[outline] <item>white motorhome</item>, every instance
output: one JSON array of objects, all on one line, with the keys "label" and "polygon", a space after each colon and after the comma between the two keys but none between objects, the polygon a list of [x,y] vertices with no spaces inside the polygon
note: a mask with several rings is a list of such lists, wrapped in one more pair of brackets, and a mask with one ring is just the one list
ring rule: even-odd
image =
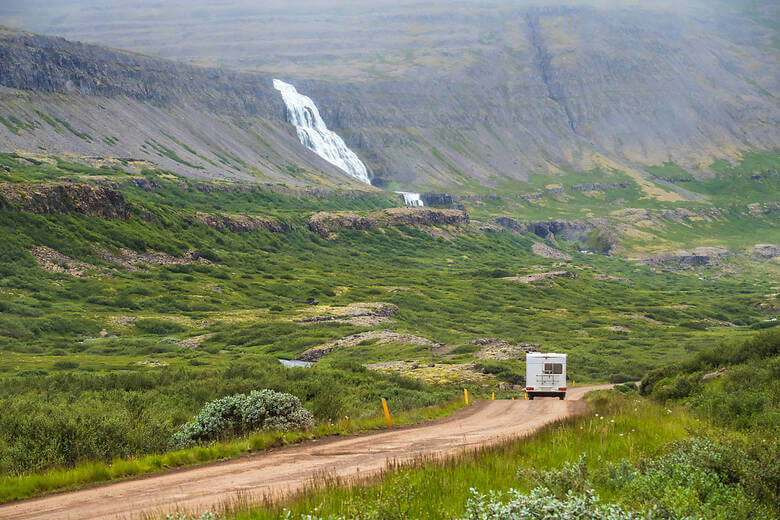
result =
[{"label": "white motorhome", "polygon": [[566,374],[566,366],[567,354],[549,353],[527,353],[526,362],[526,392],[530,401],[537,397],[557,397],[563,401],[567,389]]}]

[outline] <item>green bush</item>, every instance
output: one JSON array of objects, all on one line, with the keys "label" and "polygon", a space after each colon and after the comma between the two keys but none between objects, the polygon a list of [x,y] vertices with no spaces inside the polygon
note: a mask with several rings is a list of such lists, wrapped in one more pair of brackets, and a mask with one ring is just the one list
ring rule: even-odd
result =
[{"label": "green bush", "polygon": [[[667,446],[664,454],[655,458],[646,458],[636,462],[625,460],[615,463],[606,462],[591,470],[586,466],[584,454],[576,463],[566,463],[560,469],[540,470],[522,467],[518,472],[519,478],[549,497],[562,502],[570,501],[573,496],[585,496],[595,487],[606,490],[621,497],[622,505],[645,513],[636,518],[680,519],[685,518],[726,518],[736,520],[773,517],[777,512],[776,491],[780,485],[780,461],[778,440],[756,437],[746,440],[741,437],[729,436],[716,439],[701,437],[677,442]],[[570,518],[601,518],[592,504],[582,512],[586,516]],[[511,516],[482,516],[481,518],[516,518]]]},{"label": "green bush", "polygon": [[64,360],[60,360],[53,363],[52,367],[57,370],[64,370],[75,369],[79,367],[79,363],[71,361]]},{"label": "green bush", "polygon": [[141,319],[135,322],[135,325],[141,332],[149,334],[170,334],[182,332],[186,330],[185,326],[179,323],[173,321],[151,318]]},{"label": "green bush", "polygon": [[249,394],[236,394],[207,403],[198,415],[190,422],[183,425],[172,437],[171,444],[175,449],[183,448],[198,442],[203,442],[247,433],[259,430],[289,430],[310,428],[313,424],[313,418],[310,412],[303,408],[298,398],[292,395],[271,390],[253,391]]}]

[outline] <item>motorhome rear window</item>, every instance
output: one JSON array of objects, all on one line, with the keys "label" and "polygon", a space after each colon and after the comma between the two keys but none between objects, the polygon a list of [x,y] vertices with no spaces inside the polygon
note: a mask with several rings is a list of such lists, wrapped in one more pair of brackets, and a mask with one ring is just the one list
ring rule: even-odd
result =
[{"label": "motorhome rear window", "polygon": [[563,370],[563,365],[560,363],[544,363],[544,373],[549,374],[562,374]]}]

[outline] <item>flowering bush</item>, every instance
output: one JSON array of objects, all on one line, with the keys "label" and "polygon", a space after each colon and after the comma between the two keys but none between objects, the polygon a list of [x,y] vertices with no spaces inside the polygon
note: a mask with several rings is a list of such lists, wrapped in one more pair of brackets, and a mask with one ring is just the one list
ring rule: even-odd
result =
[{"label": "flowering bush", "polygon": [[313,425],[313,415],[302,406],[298,398],[289,394],[266,389],[245,394],[237,394],[217,399],[206,404],[201,411],[192,421],[185,424],[172,436],[171,445],[175,448],[183,448],[197,442],[209,441],[221,437],[236,435],[258,430],[285,430],[309,428]]}]

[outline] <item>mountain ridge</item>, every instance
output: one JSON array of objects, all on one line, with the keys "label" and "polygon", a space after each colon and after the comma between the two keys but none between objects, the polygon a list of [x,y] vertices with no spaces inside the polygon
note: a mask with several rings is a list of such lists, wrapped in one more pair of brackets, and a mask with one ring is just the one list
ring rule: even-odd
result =
[{"label": "mountain ridge", "polygon": [[[498,2],[482,7],[458,4],[448,16],[436,3],[420,3],[420,13],[384,6],[396,23],[437,29],[460,27],[478,14],[486,14],[473,35],[435,36],[441,47],[430,47],[431,61],[427,66],[416,57],[414,73],[371,74],[340,80],[326,78],[316,69],[307,74],[308,64],[337,60],[339,53],[314,57],[292,45],[287,66],[259,73],[201,67],[25,33],[4,30],[0,45],[4,58],[3,85],[36,93],[54,91],[78,96],[82,107],[66,115],[75,119],[87,112],[76,136],[100,118],[91,103],[102,94],[117,102],[122,94],[155,110],[154,123],[140,129],[144,139],[129,135],[116,146],[70,140],[64,144],[54,136],[26,137],[25,143],[54,153],[114,157],[120,147],[124,156],[139,157],[191,177],[300,184],[351,183],[342,173],[296,143],[280,96],[271,87],[271,77],[283,79],[314,100],[329,128],[337,132],[373,172],[375,185],[394,189],[483,193],[501,189],[516,191],[534,175],[548,176],[553,183],[560,174],[598,170],[625,172],[640,184],[646,195],[664,200],[695,200],[699,197],[681,185],[648,174],[648,167],[674,163],[699,179],[712,176],[711,163],[722,158],[735,162],[745,150],[777,150],[780,115],[775,101],[779,83],[766,66],[777,58],[777,50],[767,46],[772,32],[741,15],[725,26],[728,17],[710,8],[694,14],[693,7],[632,7],[618,0],[600,3],[576,2],[571,5],[508,4]],[[268,63],[282,63],[271,50],[283,47],[272,31],[255,40],[269,49]],[[0,117],[25,120],[9,102],[0,103]],[[1,139],[8,151],[21,149],[12,131]],[[277,21],[280,31],[301,19],[294,13]],[[135,123],[144,119],[148,107],[133,106]],[[343,37],[345,42],[361,40],[368,28]],[[322,32],[323,49],[334,45],[332,33]],[[377,45],[390,49],[395,43],[379,35]],[[27,103],[51,103],[53,98],[44,95]],[[310,38],[314,29],[302,27],[302,39]],[[446,66],[438,63],[453,49]],[[255,56],[250,63],[261,63],[265,56]],[[125,110],[120,101],[111,114]],[[240,160],[225,159],[225,150]],[[347,15],[330,14],[336,22]],[[103,135],[111,140],[109,126]]]}]

